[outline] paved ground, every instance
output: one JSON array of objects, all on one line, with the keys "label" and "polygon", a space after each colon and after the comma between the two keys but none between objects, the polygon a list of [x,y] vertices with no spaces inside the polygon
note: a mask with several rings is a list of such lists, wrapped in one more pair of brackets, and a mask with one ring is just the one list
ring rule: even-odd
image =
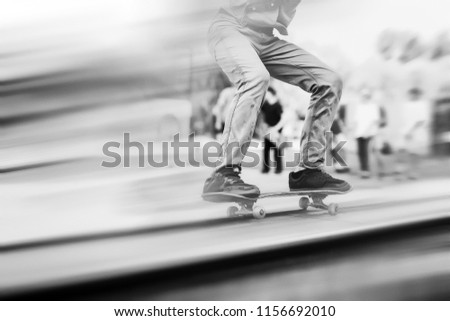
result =
[{"label": "paved ground", "polygon": [[[200,195],[204,178],[209,175],[210,170],[205,168],[130,169],[124,168],[107,169],[97,165],[98,160],[94,159],[30,170],[3,175],[0,187],[0,200],[2,204],[0,215],[0,245],[9,245],[65,237],[96,234],[198,222],[225,217],[227,204],[212,204],[201,201]],[[397,202],[449,195],[450,176],[442,175],[438,172],[416,181],[408,181],[398,182],[390,178],[383,180],[361,180],[354,176],[343,176],[354,184],[354,191],[346,195],[329,197],[329,201],[341,203],[343,213],[346,207]],[[287,171],[281,175],[261,175],[257,169],[245,169],[244,179],[259,185],[263,192],[283,190],[287,189]],[[292,209],[296,209],[297,199],[293,198],[269,199],[261,201],[269,212]]]},{"label": "paved ground", "polygon": [[[320,210],[298,212],[296,198],[267,199],[261,202],[269,213],[265,220],[227,219],[225,213],[227,204],[211,204],[202,201],[199,196],[204,179],[210,170],[203,168],[147,170],[127,169],[97,169],[88,160],[83,163],[71,163],[5,176],[0,189],[2,208],[0,215],[0,243],[5,252],[1,259],[0,270],[0,281],[3,290],[18,290],[51,285],[72,283],[134,272],[153,270],[218,257],[258,251],[327,238],[413,222],[418,222],[450,215],[450,177],[431,175],[426,179],[398,182],[392,179],[363,181],[353,176],[345,176],[356,187],[352,193],[328,198],[342,205],[340,215],[333,217]],[[286,189],[287,172],[281,175],[262,175],[255,169],[246,169],[244,179],[258,184],[263,192]],[[446,260],[443,266],[450,266]]]}]

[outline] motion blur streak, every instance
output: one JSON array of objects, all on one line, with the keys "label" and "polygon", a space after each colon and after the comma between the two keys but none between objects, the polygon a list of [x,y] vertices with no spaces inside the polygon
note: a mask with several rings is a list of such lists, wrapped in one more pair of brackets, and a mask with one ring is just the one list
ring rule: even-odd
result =
[{"label": "motion blur streak", "polygon": [[[42,2],[19,0],[4,5],[1,13],[0,36],[0,83],[0,122],[2,126],[0,167],[3,171],[36,163],[43,163],[82,157],[101,156],[101,143],[120,138],[124,131],[132,132],[137,139],[145,135],[147,140],[165,138],[180,131],[184,134],[188,133],[190,107],[181,106],[180,101],[174,101],[168,109],[153,99],[160,97],[186,100],[190,94],[191,49],[205,40],[207,18],[196,21],[193,13],[180,16],[188,6],[192,12],[192,5],[175,5],[174,1],[67,1],[46,0]],[[171,131],[166,134],[163,127],[168,123]],[[187,35],[199,35],[197,40]]]}]

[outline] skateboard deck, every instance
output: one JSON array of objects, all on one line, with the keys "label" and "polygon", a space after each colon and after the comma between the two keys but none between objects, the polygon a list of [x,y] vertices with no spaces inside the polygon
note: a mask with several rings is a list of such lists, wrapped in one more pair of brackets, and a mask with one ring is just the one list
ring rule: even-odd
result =
[{"label": "skateboard deck", "polygon": [[266,216],[266,212],[264,208],[256,204],[259,199],[283,197],[291,197],[300,196],[299,203],[298,202],[300,210],[305,210],[310,207],[327,210],[330,215],[336,215],[338,211],[338,204],[334,203],[325,204],[323,201],[328,195],[338,195],[347,193],[350,191],[340,192],[329,190],[323,190],[319,191],[315,190],[310,190],[308,191],[284,191],[261,193],[258,198],[253,198],[241,197],[234,194],[219,193],[209,196],[215,199],[216,202],[230,202],[235,203],[240,207],[230,206],[227,210],[227,215],[230,217],[234,217],[252,215],[254,218],[261,219]]}]

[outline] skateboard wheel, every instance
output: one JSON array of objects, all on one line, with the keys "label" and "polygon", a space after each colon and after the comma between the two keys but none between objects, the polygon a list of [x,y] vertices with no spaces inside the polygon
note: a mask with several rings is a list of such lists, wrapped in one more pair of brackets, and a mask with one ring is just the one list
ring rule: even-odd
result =
[{"label": "skateboard wheel", "polygon": [[256,205],[253,209],[253,217],[257,219],[262,219],[266,216],[266,212],[265,212],[264,208],[257,206]]},{"label": "skateboard wheel", "polygon": [[227,216],[231,218],[234,217],[238,216],[237,215],[236,213],[237,213],[239,209],[235,206],[230,206],[232,207],[228,207],[227,212]]},{"label": "skateboard wheel", "polygon": [[304,210],[307,209],[310,204],[309,198],[307,197],[301,197],[299,201],[299,205],[300,209]]},{"label": "skateboard wheel", "polygon": [[338,210],[338,205],[334,203],[330,203],[332,204],[329,204],[328,209],[328,213],[333,216],[337,214]]}]

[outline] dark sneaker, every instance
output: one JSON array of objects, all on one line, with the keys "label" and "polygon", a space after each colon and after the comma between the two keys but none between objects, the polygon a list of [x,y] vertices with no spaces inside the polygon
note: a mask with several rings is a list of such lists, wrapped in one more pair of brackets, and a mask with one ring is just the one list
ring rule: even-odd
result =
[{"label": "dark sneaker", "polygon": [[236,201],[236,198],[249,199],[257,199],[260,194],[260,190],[254,185],[245,183],[240,177],[241,168],[238,166],[231,168],[222,168],[212,174],[205,182],[202,197],[204,200],[212,202],[231,202]]},{"label": "dark sneaker", "polygon": [[330,175],[323,171],[319,169],[305,169],[305,170],[297,172],[296,173],[292,172],[289,175],[289,186],[291,191],[323,191],[327,193],[344,193],[349,192],[352,188],[350,184],[343,180],[338,179],[334,178]]},{"label": "dark sneaker", "polygon": [[342,167],[344,168],[338,168],[334,171],[337,171],[335,172],[341,174],[348,173],[350,172],[350,168],[346,167]]}]

